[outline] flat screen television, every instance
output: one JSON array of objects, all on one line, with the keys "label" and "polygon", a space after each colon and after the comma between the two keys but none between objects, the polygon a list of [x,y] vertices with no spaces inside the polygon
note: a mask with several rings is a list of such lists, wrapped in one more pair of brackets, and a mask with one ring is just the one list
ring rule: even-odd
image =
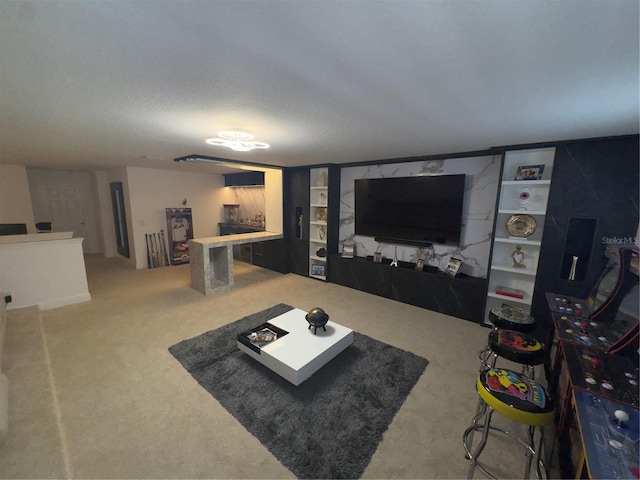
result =
[{"label": "flat screen television", "polygon": [[460,241],[465,183],[465,174],[421,176],[367,179],[355,179],[355,235],[376,237],[379,242],[425,246],[433,244],[459,245]]}]

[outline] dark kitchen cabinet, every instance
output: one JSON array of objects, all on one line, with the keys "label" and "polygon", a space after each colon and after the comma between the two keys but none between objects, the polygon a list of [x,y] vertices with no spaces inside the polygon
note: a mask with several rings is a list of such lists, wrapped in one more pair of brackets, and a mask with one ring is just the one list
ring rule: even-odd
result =
[{"label": "dark kitchen cabinet", "polygon": [[257,266],[283,273],[290,273],[284,239],[278,239],[276,240],[272,240],[252,243],[252,263]]}]

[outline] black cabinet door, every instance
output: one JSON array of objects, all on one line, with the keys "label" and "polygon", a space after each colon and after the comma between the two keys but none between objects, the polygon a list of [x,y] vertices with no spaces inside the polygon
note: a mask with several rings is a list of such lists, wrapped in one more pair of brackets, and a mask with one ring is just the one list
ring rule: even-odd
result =
[{"label": "black cabinet door", "polygon": [[417,306],[423,306],[421,301],[420,290],[420,279],[423,275],[422,272],[403,268],[391,268],[391,277],[390,296],[395,300]]},{"label": "black cabinet door", "polygon": [[284,239],[278,239],[261,242],[256,242],[252,244],[252,263],[255,265],[282,273],[288,273],[289,271]]},{"label": "black cabinet door", "polygon": [[335,254],[330,256],[329,263],[329,271],[331,278],[331,282],[377,295],[385,297],[390,297],[391,272],[391,267],[375,263],[359,258],[343,258],[339,255]]}]

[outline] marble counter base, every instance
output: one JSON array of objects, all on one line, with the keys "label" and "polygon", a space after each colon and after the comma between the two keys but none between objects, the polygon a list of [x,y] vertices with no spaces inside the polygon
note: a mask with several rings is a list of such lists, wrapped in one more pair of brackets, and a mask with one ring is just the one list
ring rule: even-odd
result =
[{"label": "marble counter base", "polygon": [[234,283],[233,266],[233,246],[243,244],[278,239],[282,238],[282,234],[270,232],[254,232],[249,233],[211,237],[189,240],[191,287],[206,296],[220,293],[233,288]]}]

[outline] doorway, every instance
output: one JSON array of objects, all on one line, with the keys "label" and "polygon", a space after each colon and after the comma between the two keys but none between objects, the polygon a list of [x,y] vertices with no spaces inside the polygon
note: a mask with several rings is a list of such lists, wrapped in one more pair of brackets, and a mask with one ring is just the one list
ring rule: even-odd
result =
[{"label": "doorway", "polygon": [[126,258],[130,258],[127,227],[124,200],[123,186],[122,182],[112,182],[110,185],[113,213],[115,231],[116,235],[116,244],[118,253]]},{"label": "doorway", "polygon": [[93,198],[91,194],[91,180],[88,172],[47,169],[27,168],[27,173],[31,196],[35,222],[51,222],[53,232],[73,232],[73,238],[83,238],[82,247],[84,253],[97,253],[99,250]]}]

